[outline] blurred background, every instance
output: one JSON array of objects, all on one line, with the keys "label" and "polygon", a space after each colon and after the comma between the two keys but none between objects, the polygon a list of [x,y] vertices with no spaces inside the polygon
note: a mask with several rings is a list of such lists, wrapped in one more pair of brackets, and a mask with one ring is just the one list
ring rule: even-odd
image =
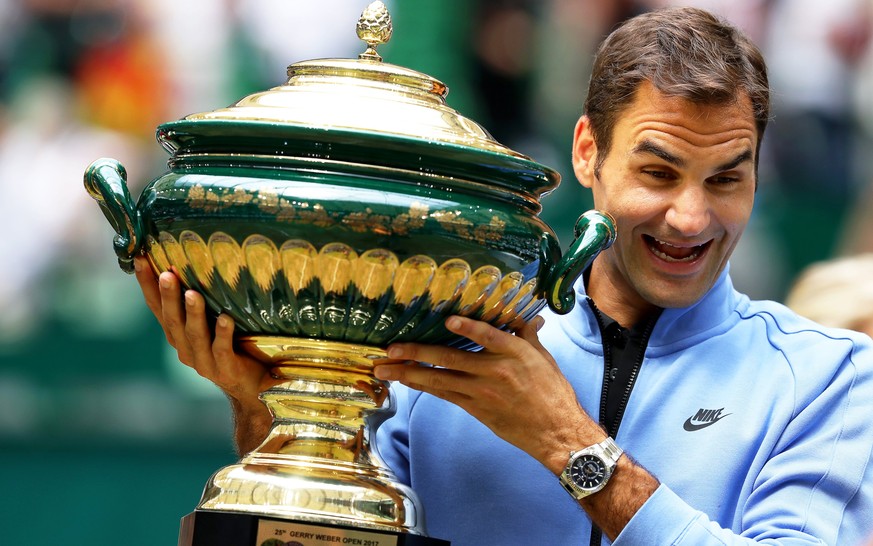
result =
[{"label": "blurred background", "polygon": [[[315,57],[354,57],[363,50],[353,28],[368,0],[0,0],[0,484],[0,544],[147,546],[176,544],[179,518],[193,509],[211,472],[234,461],[229,410],[223,396],[176,361],[132,278],[119,271],[111,246],[113,232],[82,186],[83,171],[94,158],[113,156],[126,166],[133,195],[166,169],[167,156],[153,139],[157,124],[225,106],[248,94],[284,83],[286,65]],[[380,51],[386,61],[425,72],[449,84],[448,104],[487,127],[499,141],[561,171],[562,187],[543,199],[543,216],[567,246],[575,219],[591,202],[574,179],[569,163],[572,129],[581,111],[593,48],[618,21],[659,5],[678,3],[708,8],[737,23],[764,49],[771,71],[775,107],[763,150],[755,215],[731,264],[735,285],[754,297],[781,300],[799,271],[816,261],[873,250],[873,147],[873,55],[870,48],[872,0],[701,0],[694,2],[611,0],[396,0],[389,2],[396,32]]]}]

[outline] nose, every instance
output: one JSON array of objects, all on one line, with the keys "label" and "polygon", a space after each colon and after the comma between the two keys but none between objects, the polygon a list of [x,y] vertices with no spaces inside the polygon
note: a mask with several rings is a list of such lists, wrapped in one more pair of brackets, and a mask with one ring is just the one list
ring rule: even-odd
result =
[{"label": "nose", "polygon": [[696,185],[685,185],[677,188],[666,214],[666,222],[679,233],[684,236],[691,237],[696,236],[703,232],[710,223],[710,212],[709,197],[703,187]]}]

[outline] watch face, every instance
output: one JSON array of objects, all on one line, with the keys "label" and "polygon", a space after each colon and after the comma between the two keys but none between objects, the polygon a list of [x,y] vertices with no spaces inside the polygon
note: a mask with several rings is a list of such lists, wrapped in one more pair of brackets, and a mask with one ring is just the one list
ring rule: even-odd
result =
[{"label": "watch face", "polygon": [[603,483],[607,476],[607,469],[603,460],[599,457],[587,454],[579,457],[573,461],[570,470],[570,476],[575,485],[583,489],[594,489]]}]

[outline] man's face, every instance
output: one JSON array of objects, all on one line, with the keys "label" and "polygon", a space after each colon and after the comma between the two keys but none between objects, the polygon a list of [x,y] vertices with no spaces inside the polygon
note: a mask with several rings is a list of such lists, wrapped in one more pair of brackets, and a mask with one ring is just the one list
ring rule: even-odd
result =
[{"label": "man's face", "polygon": [[621,115],[613,131],[612,146],[603,163],[598,177],[593,174],[598,152],[585,117],[578,124],[574,144],[574,169],[581,183],[592,190],[595,208],[609,212],[616,218],[618,236],[616,242],[595,261],[589,292],[608,315],[612,306],[613,319],[622,316],[635,320],[653,307],[684,307],[697,301],[711,288],[724,268],[749,219],[754,203],[757,132],[750,102],[744,98],[735,104],[704,106],[661,94],[650,83],[643,83],[633,102]]}]

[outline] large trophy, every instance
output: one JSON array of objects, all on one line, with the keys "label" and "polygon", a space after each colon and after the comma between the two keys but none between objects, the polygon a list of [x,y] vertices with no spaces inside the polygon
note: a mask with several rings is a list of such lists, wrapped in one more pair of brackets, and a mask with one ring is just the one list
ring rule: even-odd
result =
[{"label": "large trophy", "polygon": [[375,48],[389,38],[392,28],[386,7],[376,1],[364,10],[356,30],[368,47],[358,58],[303,61],[289,66],[286,84],[245,98],[229,108],[197,114],[158,126],[157,139],[171,155],[168,172],[148,184],[135,204],[127,188],[125,168],[112,159],[98,159],[86,170],[84,183],[116,231],[114,245],[121,267],[130,272],[133,256],[145,254],[156,272],[173,271],[185,287],[202,293],[212,314],[226,313],[235,320],[239,347],[263,362],[282,383],[260,395],[274,417],[271,433],[257,449],[212,476],[195,511],[183,518],[179,546],[260,546],[350,544],[380,546],[449,544],[426,535],[423,508],[411,489],[398,481],[371,445],[377,426],[394,412],[388,385],[373,376],[373,360],[386,357],[385,346],[396,341],[416,341],[476,350],[474,343],[447,332],[442,322],[451,314],[472,317],[512,332],[547,305],[562,313],[573,307],[573,283],[596,255],[615,240],[614,224],[607,214],[587,211],[576,224],[576,238],[563,257],[554,231],[539,218],[541,196],[558,186],[559,174],[496,142],[481,126],[445,105],[446,85],[424,74],[382,62]]}]

